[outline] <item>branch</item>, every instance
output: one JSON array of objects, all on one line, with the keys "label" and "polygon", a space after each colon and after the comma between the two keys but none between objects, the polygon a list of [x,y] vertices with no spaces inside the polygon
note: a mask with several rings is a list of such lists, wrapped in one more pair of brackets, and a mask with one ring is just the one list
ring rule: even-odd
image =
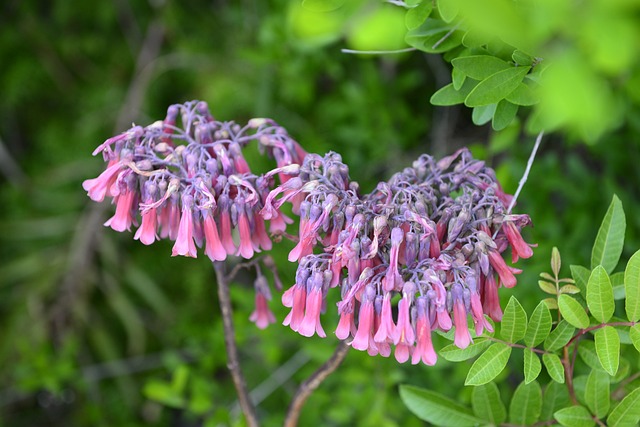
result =
[{"label": "branch", "polygon": [[239,403],[245,416],[247,423],[250,427],[255,427],[259,426],[255,408],[251,401],[246,387],[246,383],[241,371],[240,366],[232,316],[232,308],[229,290],[229,281],[225,271],[225,262],[218,261],[213,263],[217,281],[218,298],[222,316],[225,345],[227,356],[227,367],[231,374],[238,397]]},{"label": "branch", "polygon": [[285,427],[296,427],[303,406],[306,400],[332,372],[334,372],[346,357],[349,347],[344,341],[340,341],[333,355],[305,381],[300,385],[289,407],[284,424]]},{"label": "branch", "polygon": [[507,215],[511,212],[522,189],[527,180],[538,149],[542,139],[544,135],[544,130],[539,133],[537,137],[533,148],[527,163],[525,171],[520,181],[516,191],[511,201],[507,210]]}]

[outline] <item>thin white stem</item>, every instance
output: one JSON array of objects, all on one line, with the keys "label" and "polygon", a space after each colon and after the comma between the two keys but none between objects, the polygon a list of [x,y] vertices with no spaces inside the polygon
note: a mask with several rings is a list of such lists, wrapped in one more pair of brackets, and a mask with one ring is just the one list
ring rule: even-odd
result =
[{"label": "thin white stem", "polygon": [[509,214],[513,208],[520,193],[525,183],[526,183],[538,149],[544,134],[544,130],[538,134],[534,146],[530,155],[523,175],[519,182],[517,189],[509,205],[507,210],[507,214]]}]

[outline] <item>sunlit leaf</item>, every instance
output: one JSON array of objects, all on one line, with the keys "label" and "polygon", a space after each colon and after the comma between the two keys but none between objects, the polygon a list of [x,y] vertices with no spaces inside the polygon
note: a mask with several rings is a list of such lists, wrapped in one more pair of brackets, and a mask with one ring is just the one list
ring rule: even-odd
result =
[{"label": "sunlit leaf", "polygon": [[640,422],[640,388],[637,388],[631,392],[617,405],[613,408],[607,419],[607,425],[610,427],[630,427],[637,426],[638,422]]},{"label": "sunlit leaf", "polygon": [[511,353],[511,347],[502,343],[494,343],[474,362],[469,371],[464,385],[480,385],[485,384],[491,381],[504,370]]},{"label": "sunlit leaf", "polygon": [[584,329],[589,326],[589,318],[584,308],[571,296],[565,294],[558,297],[558,304],[560,312],[566,321],[577,328]]},{"label": "sunlit leaf", "polygon": [[565,408],[559,410],[554,413],[554,417],[562,426],[571,427],[591,427],[595,425],[595,422],[586,408],[582,406],[573,406]]},{"label": "sunlit leaf", "polygon": [[549,351],[554,351],[559,349],[566,345],[573,336],[575,328],[565,320],[562,320],[551,332],[547,338],[544,342],[544,348]]},{"label": "sunlit leaf", "polygon": [[504,312],[501,324],[500,336],[509,342],[514,343],[524,338],[527,328],[527,316],[525,311],[521,304],[515,297],[511,296],[511,297],[504,311]]},{"label": "sunlit leaf", "polygon": [[342,7],[346,0],[302,0],[302,7],[311,11],[316,12],[328,12],[339,9],[341,7]]},{"label": "sunlit leaf", "polygon": [[624,276],[624,283],[626,299],[625,302],[625,308],[628,320],[634,322],[640,320],[640,250],[632,255],[625,269]]},{"label": "sunlit leaf", "polygon": [[586,340],[581,340],[578,349],[578,354],[583,361],[592,369],[603,371],[603,368],[598,357],[595,347],[594,341]]},{"label": "sunlit leaf", "polygon": [[615,309],[613,290],[608,274],[603,267],[599,265],[593,269],[587,284],[587,304],[592,315],[599,321],[603,323],[608,322],[612,315]]},{"label": "sunlit leaf", "polygon": [[528,323],[526,333],[524,339],[525,344],[529,347],[534,347],[541,343],[548,337],[552,327],[552,320],[550,312],[545,303],[541,301],[536,307],[531,316]]},{"label": "sunlit leaf", "polygon": [[640,324],[636,324],[630,328],[629,333],[630,338],[635,348],[640,352]]},{"label": "sunlit leaf", "polygon": [[471,79],[466,79],[459,90],[455,90],[453,83],[446,85],[434,93],[430,99],[431,105],[442,106],[448,106],[463,103],[465,98],[478,82]]},{"label": "sunlit leaf", "polygon": [[541,364],[540,360],[536,354],[532,350],[524,349],[524,369],[525,383],[528,384],[537,379],[541,371]]},{"label": "sunlit leaf", "polygon": [[595,332],[595,348],[602,367],[612,376],[616,374],[619,365],[620,349],[620,339],[616,330],[610,326],[605,326]]},{"label": "sunlit leaf", "polygon": [[541,290],[546,293],[553,295],[557,295],[557,290],[555,284],[542,280],[538,280],[538,284]]},{"label": "sunlit leaf", "polygon": [[530,86],[524,83],[520,83],[512,92],[507,95],[505,99],[514,104],[522,106],[529,106],[537,104],[540,100],[539,96],[536,93]]},{"label": "sunlit leaf", "polygon": [[458,13],[459,8],[457,0],[437,0],[437,4],[440,15],[445,22],[451,22],[455,18]]},{"label": "sunlit leaf", "polygon": [[549,375],[552,379],[558,383],[565,383],[564,367],[558,355],[554,353],[546,353],[542,355],[542,360]]},{"label": "sunlit leaf", "polygon": [[587,283],[591,273],[591,270],[585,267],[577,265],[571,265],[570,267],[571,273],[576,285],[580,289],[582,294],[586,296]]},{"label": "sunlit leaf", "polygon": [[473,426],[482,423],[481,419],[475,417],[470,409],[451,399],[438,393],[428,390],[409,385],[401,385],[399,390],[401,399],[410,411],[423,420],[436,425],[447,426],[445,425],[468,426]]},{"label": "sunlit leaf", "polygon": [[626,220],[621,201],[614,195],[611,203],[606,213],[599,230],[592,250],[591,261],[591,268],[593,269],[598,265],[602,265],[607,273],[611,273],[617,264],[622,251],[626,226]]}]

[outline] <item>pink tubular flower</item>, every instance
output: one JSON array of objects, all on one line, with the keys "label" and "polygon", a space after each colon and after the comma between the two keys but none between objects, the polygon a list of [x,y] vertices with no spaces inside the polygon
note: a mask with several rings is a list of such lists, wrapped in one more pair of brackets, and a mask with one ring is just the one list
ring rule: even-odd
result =
[{"label": "pink tubular flower", "polygon": [[244,198],[239,197],[236,206],[238,206],[238,229],[240,237],[240,242],[236,254],[241,256],[246,259],[250,259],[253,257],[254,251],[253,243],[250,226],[244,206],[243,207]]},{"label": "pink tubular flower", "polygon": [[499,276],[501,282],[505,287],[510,288],[514,287],[516,285],[517,281],[512,271],[506,264],[504,260],[498,251],[492,248],[488,248],[488,255],[491,266],[495,269]]},{"label": "pink tubular flower", "polygon": [[116,211],[113,217],[108,220],[103,224],[106,226],[110,226],[113,230],[121,232],[130,229],[134,219],[132,212],[134,202],[136,194],[134,191],[126,190],[116,198]]},{"label": "pink tubular flower", "polygon": [[351,335],[355,335],[355,328],[353,307],[353,303],[349,302],[343,306],[340,312],[340,319],[337,327],[335,333],[337,338],[343,340],[347,338]]},{"label": "pink tubular flower", "polygon": [[374,341],[378,343],[384,343],[382,342],[392,341],[396,328],[392,318],[391,297],[391,292],[386,292],[383,299],[380,318],[380,323],[378,327],[374,337]]},{"label": "pink tubular flower", "polygon": [[193,198],[187,194],[182,197],[182,214],[180,220],[178,232],[175,243],[172,250],[172,256],[181,255],[196,258],[197,256],[197,252],[193,237],[193,215],[192,210],[193,202]]},{"label": "pink tubular flower", "polygon": [[208,211],[204,214],[203,227],[206,243],[205,244],[205,254],[213,261],[222,261],[226,259],[227,253],[221,243],[216,224],[211,211]]},{"label": "pink tubular flower", "polygon": [[437,356],[432,344],[431,333],[431,326],[429,318],[429,303],[427,297],[418,297],[416,303],[417,314],[416,329],[416,339],[417,343],[412,355],[411,363],[416,364],[421,361],[427,365],[435,365],[437,360]]},{"label": "pink tubular flower", "polygon": [[515,224],[511,221],[508,220],[503,222],[502,228],[504,231],[511,247],[512,253],[512,262],[514,263],[518,261],[519,257],[525,258],[529,258],[533,255],[533,251],[531,247],[524,240]]},{"label": "pink tubular flower", "polygon": [[498,286],[492,271],[488,276],[482,278],[482,299],[484,312],[489,315],[490,318],[496,322],[501,321],[503,313],[500,304],[498,292]]},{"label": "pink tubular flower", "polygon": [[116,181],[118,173],[122,170],[123,166],[121,161],[113,160],[109,162],[109,163],[107,168],[97,178],[84,180],[82,186],[87,192],[88,196],[93,200],[99,202],[103,201],[109,189]]},{"label": "pink tubular flower", "polygon": [[298,331],[301,335],[309,337],[316,333],[321,337],[327,337],[320,323],[320,312],[322,307],[323,297],[323,292],[322,288],[323,284],[323,276],[321,272],[315,272],[311,278],[311,288],[307,296],[305,313],[299,328]]},{"label": "pink tubular flower", "polygon": [[268,306],[267,298],[261,292],[256,292],[255,297],[255,309],[250,316],[249,320],[255,323],[259,329],[265,329],[269,324],[274,323],[276,319],[271,311]]},{"label": "pink tubular flower", "polygon": [[389,267],[386,275],[383,281],[383,289],[388,292],[400,289],[402,285],[402,279],[398,271],[398,257],[401,243],[402,243],[404,234],[401,228],[396,227],[391,232],[391,243]]},{"label": "pink tubular flower", "polygon": [[219,196],[218,206],[220,221],[220,234],[222,245],[228,254],[234,254],[236,251],[235,243],[233,241],[231,228],[230,207],[230,203],[228,197],[224,194]]},{"label": "pink tubular flower", "polygon": [[455,283],[452,288],[453,306],[454,321],[455,327],[454,345],[462,349],[466,348],[471,342],[471,338],[468,327],[467,320],[467,314],[463,297],[462,285]]},{"label": "pink tubular flower", "polygon": [[404,283],[403,296],[398,305],[398,322],[393,337],[393,341],[396,347],[394,355],[397,361],[401,363],[406,362],[411,354],[415,340],[415,335],[413,327],[411,324],[410,313],[410,307],[415,291],[415,285],[411,282]]},{"label": "pink tubular flower", "polygon": [[291,312],[284,318],[283,325],[292,327],[290,328],[297,332],[304,318],[304,313],[306,306],[306,285],[308,274],[305,270],[305,274],[297,275],[296,280],[296,284],[283,294],[282,299],[283,306],[291,307]]},{"label": "pink tubular flower", "polygon": [[140,227],[136,231],[134,238],[136,240],[140,240],[140,242],[146,245],[150,245],[158,238],[156,233],[157,223],[157,218],[156,209],[152,208],[147,211],[142,213],[142,222]]},{"label": "pink tubular flower", "polygon": [[375,288],[371,285],[367,285],[363,294],[358,320],[358,326],[356,334],[351,344],[353,348],[363,351],[368,350],[370,346],[375,345],[373,341],[372,332],[374,324],[374,310]]}]

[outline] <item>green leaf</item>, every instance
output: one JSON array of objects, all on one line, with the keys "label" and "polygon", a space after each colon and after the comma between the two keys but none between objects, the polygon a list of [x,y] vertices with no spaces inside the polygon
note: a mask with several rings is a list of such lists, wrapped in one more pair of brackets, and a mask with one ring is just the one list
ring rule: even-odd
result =
[{"label": "green leaf", "polygon": [[506,100],[514,104],[521,106],[531,106],[536,104],[540,102],[540,98],[532,88],[528,85],[522,82],[513,90],[513,91],[506,96]]},{"label": "green leaf", "polygon": [[558,294],[557,293],[556,285],[552,283],[542,280],[539,280],[538,283],[539,286],[542,291],[548,294],[554,295]]},{"label": "green leaf", "polygon": [[544,348],[549,351],[554,351],[559,349],[565,346],[573,336],[575,331],[575,328],[565,320],[562,320],[551,332],[548,337],[544,342]]},{"label": "green leaf", "polygon": [[590,411],[599,418],[604,418],[610,409],[610,385],[609,376],[604,372],[596,370],[592,370],[589,375],[586,385],[585,392],[585,402]]},{"label": "green leaf", "polygon": [[464,361],[472,358],[479,354],[487,348],[492,342],[483,338],[474,340],[474,342],[464,349],[459,348],[453,344],[447,345],[438,352],[443,358],[449,361],[456,362]]},{"label": "green leaf", "polygon": [[625,310],[629,321],[635,322],[640,319],[640,250],[632,255],[625,269],[624,276],[625,296],[626,294],[625,306]]},{"label": "green leaf", "polygon": [[557,300],[554,298],[546,298],[542,300],[549,309],[558,309]]},{"label": "green leaf", "polygon": [[438,393],[428,390],[409,385],[401,385],[399,391],[400,397],[409,410],[421,419],[436,425],[474,426],[483,423],[481,419],[475,417],[470,409]]},{"label": "green leaf", "polygon": [[476,80],[483,80],[498,72],[512,67],[508,63],[494,56],[484,55],[471,55],[473,56],[460,57],[452,60],[452,64],[454,68],[460,71],[467,76]]},{"label": "green leaf", "polygon": [[610,427],[630,427],[637,426],[640,421],[640,388],[637,388],[631,392],[612,410],[607,419],[607,425]]},{"label": "green leaf", "polygon": [[448,51],[460,45],[462,40],[463,32],[458,30],[454,30],[452,26],[440,20],[428,18],[420,27],[410,31],[406,35],[405,42],[416,49],[429,53],[440,53]]},{"label": "green leaf", "polygon": [[465,104],[469,107],[475,107],[497,103],[516,89],[530,69],[530,67],[513,67],[500,71],[481,81],[469,94],[465,100]]},{"label": "green leaf", "polygon": [[458,15],[459,8],[457,0],[437,0],[437,4],[440,15],[444,21],[448,23],[452,21]]},{"label": "green leaf", "polygon": [[184,406],[185,402],[184,398],[173,389],[172,385],[163,381],[151,380],[145,384],[143,392],[147,398],[155,401],[167,406],[175,408],[181,408]]},{"label": "green leaf", "polygon": [[592,271],[587,284],[587,304],[593,317],[602,323],[608,322],[612,316],[615,309],[613,290],[608,274],[602,266],[598,265]]},{"label": "green leaf", "polygon": [[492,124],[492,128],[497,131],[501,130],[507,127],[512,121],[516,115],[519,107],[505,99],[502,99],[497,105],[496,110],[493,116]]},{"label": "green leaf", "polygon": [[565,382],[564,368],[560,359],[559,356],[554,353],[545,353],[542,357],[543,364],[544,364],[550,377],[555,381],[562,384]]},{"label": "green leaf", "polygon": [[586,296],[587,283],[591,273],[591,270],[585,267],[577,265],[571,265],[570,267],[571,273],[576,285],[580,288],[582,294]]},{"label": "green leaf", "polygon": [[614,195],[611,203],[606,213],[597,235],[592,251],[591,260],[591,268],[593,269],[598,265],[602,265],[607,273],[611,273],[618,263],[623,247],[626,221],[621,201]]},{"label": "green leaf", "polygon": [[330,12],[338,9],[343,6],[346,0],[302,0],[302,7],[309,10],[313,12]]},{"label": "green leaf", "polygon": [[[561,267],[561,257],[558,249],[554,246],[552,249],[551,260],[551,267],[552,271],[556,277],[559,277],[559,275]],[[515,56],[515,51],[514,54]]]},{"label": "green leaf", "polygon": [[592,369],[603,371],[603,367],[599,360],[597,353],[595,349],[595,345],[594,341],[582,340],[578,348],[578,354],[583,361]]},{"label": "green leaf", "polygon": [[579,302],[569,295],[563,294],[558,297],[558,304],[560,312],[566,321],[577,328],[584,329],[589,326],[589,319],[585,309],[581,306]]},{"label": "green leaf", "polygon": [[610,326],[605,326],[595,332],[595,347],[598,358],[602,366],[610,375],[614,376],[618,370],[620,353],[620,339],[616,330]]},{"label": "green leaf", "polygon": [[433,8],[433,4],[431,0],[423,1],[415,7],[412,8],[407,11],[405,17],[405,24],[408,30],[412,30],[418,28],[424,23],[431,13]]},{"label": "green leaf", "polygon": [[489,382],[489,383],[479,386],[473,388],[472,395],[472,407],[476,416],[496,426],[501,424],[505,421],[507,416],[505,406],[501,398],[497,385],[493,382]]},{"label": "green leaf", "polygon": [[635,324],[637,325],[632,326],[629,331],[629,335],[632,342],[637,351],[640,352],[640,324]]},{"label": "green leaf", "polygon": [[614,298],[616,300],[620,300],[626,298],[625,279],[624,281],[625,273],[623,272],[617,272],[610,275],[611,283],[613,288]]},{"label": "green leaf", "polygon": [[437,106],[449,106],[463,103],[465,98],[478,83],[479,82],[471,79],[466,79],[459,90],[455,90],[453,83],[446,85],[434,93],[430,99],[431,104]]},{"label": "green leaf", "polygon": [[534,310],[529,320],[524,339],[525,344],[529,347],[534,347],[541,343],[548,337],[552,327],[552,320],[550,312],[545,303],[541,301]]},{"label": "green leaf", "polygon": [[541,369],[541,363],[537,355],[532,351],[528,349],[524,349],[524,371],[525,383],[528,384],[535,380],[539,376]]},{"label": "green leaf", "polygon": [[464,83],[466,79],[466,75],[465,75],[458,70],[454,68],[452,71],[452,82],[454,89],[459,90],[462,86]]},{"label": "green leaf", "polygon": [[560,294],[568,294],[572,295],[580,293],[581,291],[577,286],[571,285],[565,285],[560,288]]},{"label": "green leaf", "polygon": [[582,406],[573,406],[565,408],[559,410],[554,413],[554,417],[562,426],[571,427],[590,427],[595,425],[595,422],[586,408]]},{"label": "green leaf", "polygon": [[530,66],[534,63],[534,58],[530,55],[520,50],[515,50],[512,55],[512,60],[518,65],[525,65]]},{"label": "green leaf", "polygon": [[171,386],[175,393],[179,394],[183,394],[189,375],[189,367],[185,365],[179,365],[173,373]]},{"label": "green leaf", "polygon": [[548,420],[553,418],[553,413],[558,410],[570,404],[570,399],[567,388],[562,384],[555,382],[550,382],[544,391],[542,412],[540,418],[542,420]]},{"label": "green leaf", "polygon": [[489,122],[492,118],[496,110],[497,104],[492,104],[484,106],[480,106],[473,108],[472,115],[472,121],[475,125],[480,126],[485,124]]},{"label": "green leaf", "polygon": [[469,371],[465,381],[465,385],[480,385],[488,383],[503,371],[508,361],[511,351],[511,347],[502,343],[494,343],[474,362]]},{"label": "green leaf", "polygon": [[516,389],[510,403],[509,412],[509,418],[511,423],[518,425],[531,425],[538,421],[542,407],[542,393],[539,383],[535,381],[529,384],[521,383]]},{"label": "green leaf", "polygon": [[500,336],[510,343],[515,343],[524,338],[527,327],[527,316],[525,310],[517,299],[512,295],[504,311],[504,312],[501,324]]}]

